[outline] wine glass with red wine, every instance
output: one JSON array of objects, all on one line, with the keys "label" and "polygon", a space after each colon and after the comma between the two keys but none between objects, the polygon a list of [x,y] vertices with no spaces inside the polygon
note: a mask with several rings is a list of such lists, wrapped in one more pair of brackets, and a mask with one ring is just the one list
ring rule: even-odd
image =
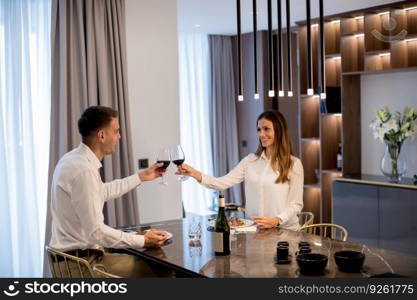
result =
[{"label": "wine glass with red wine", "polygon": [[[173,163],[179,166],[183,164],[185,160],[185,156],[182,147],[179,145],[178,145],[173,149],[172,154],[172,159]],[[178,178],[179,181],[184,181],[189,179],[189,177],[187,176],[180,175]]]},{"label": "wine glass with red wine", "polygon": [[[163,149],[159,151],[157,158],[157,163],[163,163],[163,166],[158,169],[165,170],[168,168],[168,167],[171,161],[171,154],[169,149]],[[164,176],[162,176],[161,180],[159,183],[159,184],[168,185],[168,184],[165,180]]]}]

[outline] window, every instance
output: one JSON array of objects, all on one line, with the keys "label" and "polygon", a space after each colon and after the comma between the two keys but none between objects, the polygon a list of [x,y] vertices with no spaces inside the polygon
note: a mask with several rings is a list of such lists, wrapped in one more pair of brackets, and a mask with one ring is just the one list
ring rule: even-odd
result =
[{"label": "window", "polygon": [[[180,80],[180,134],[181,142],[186,158],[186,163],[207,174],[213,174],[212,152],[209,122],[209,112],[210,64],[209,43],[208,36],[203,34],[191,34],[183,33],[179,35],[179,58]],[[184,206],[186,211],[198,214],[209,214],[209,208],[212,204],[213,195],[213,191],[196,184],[194,180],[187,180],[182,183],[182,195]]]},{"label": "window", "polygon": [[51,0],[18,1],[0,0],[0,160],[0,237],[2,241],[2,254],[0,258],[0,277],[35,277],[42,276],[47,195],[50,124],[50,56]]}]

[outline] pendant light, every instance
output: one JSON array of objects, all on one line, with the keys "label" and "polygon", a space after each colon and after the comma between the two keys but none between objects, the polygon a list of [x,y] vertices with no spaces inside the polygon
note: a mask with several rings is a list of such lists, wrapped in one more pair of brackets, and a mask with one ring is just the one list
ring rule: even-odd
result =
[{"label": "pendant light", "polygon": [[313,78],[312,73],[312,55],[311,34],[311,5],[310,0],[306,0],[306,18],[307,22],[306,26],[307,36],[307,95],[312,96],[314,93],[314,91],[312,79]]},{"label": "pendant light", "polygon": [[253,14],[253,32],[254,52],[254,72],[255,90],[254,99],[258,100],[259,99],[258,82],[257,62],[257,6],[256,4],[257,0],[253,0],[252,2]]},{"label": "pendant light", "polygon": [[319,21],[320,41],[320,98],[322,99],[326,99],[325,76],[325,70],[324,65],[325,63],[324,58],[325,60],[324,47],[324,23],[323,4],[323,0],[319,0]]},{"label": "pendant light", "polygon": [[291,52],[291,29],[290,8],[290,0],[286,0],[286,15],[287,35],[287,65],[288,85],[287,97],[291,97],[293,96],[292,85],[292,73]]},{"label": "pendant light", "polygon": [[277,88],[279,97],[284,97],[283,84],[283,80],[282,59],[282,11],[281,0],[277,0],[277,24],[278,28],[277,33],[277,73],[278,84]]},{"label": "pendant light", "polygon": [[274,80],[274,76],[273,69],[274,71],[273,58],[273,50],[272,29],[272,0],[268,0],[268,49],[269,69],[269,87],[268,96],[271,97],[275,97]]},{"label": "pendant light", "polygon": [[243,95],[242,82],[242,68],[241,47],[241,9],[240,0],[236,0],[237,12],[237,47],[238,67],[238,101],[243,101],[244,99]]}]

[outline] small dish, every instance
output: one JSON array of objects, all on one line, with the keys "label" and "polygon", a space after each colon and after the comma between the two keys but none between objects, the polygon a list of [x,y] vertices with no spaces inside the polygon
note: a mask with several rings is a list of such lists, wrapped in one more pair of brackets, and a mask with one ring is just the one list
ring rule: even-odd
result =
[{"label": "small dish", "polygon": [[356,273],[360,272],[361,269],[365,259],[365,255],[361,252],[355,251],[340,251],[335,253],[334,254],[334,258],[337,265],[340,271],[351,273]]},{"label": "small dish", "polygon": [[300,273],[304,275],[319,275],[323,274],[326,267],[327,266],[328,258],[326,255],[315,253],[306,253],[302,254],[299,254],[296,258],[298,265],[300,269]]},{"label": "small dish", "polygon": [[[239,225],[233,225],[229,219],[229,222],[230,228],[234,229],[239,228],[247,227],[255,225],[255,222],[251,220],[247,219],[236,218],[235,220],[236,220],[241,224]],[[216,221],[217,220],[212,219],[208,221],[208,226],[211,227],[215,227]]]}]

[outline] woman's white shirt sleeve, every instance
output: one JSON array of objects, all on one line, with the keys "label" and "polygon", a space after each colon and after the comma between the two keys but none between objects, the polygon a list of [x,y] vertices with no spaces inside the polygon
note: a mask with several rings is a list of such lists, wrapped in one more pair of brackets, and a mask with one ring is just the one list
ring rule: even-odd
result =
[{"label": "woman's white shirt sleeve", "polygon": [[245,178],[245,172],[248,162],[250,162],[254,155],[250,154],[240,161],[238,165],[227,174],[221,177],[215,177],[207,175],[202,173],[202,177],[201,184],[202,185],[208,188],[218,190],[224,190],[229,188],[236,184],[241,183]]}]

